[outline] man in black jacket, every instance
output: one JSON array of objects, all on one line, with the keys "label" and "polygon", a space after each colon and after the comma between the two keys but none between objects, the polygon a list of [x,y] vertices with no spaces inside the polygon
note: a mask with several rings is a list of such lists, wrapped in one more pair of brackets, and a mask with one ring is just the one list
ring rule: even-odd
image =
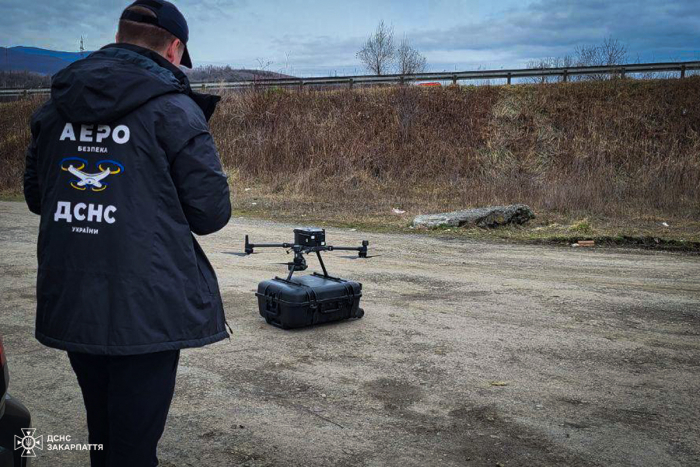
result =
[{"label": "man in black jacket", "polygon": [[179,63],[191,68],[186,20],[172,3],[160,0],[138,0],[123,12],[115,42],[58,72],[52,80],[51,98],[33,116],[31,126],[32,140],[27,152],[24,192],[29,209],[41,216],[38,243],[38,263],[36,337],[42,344],[67,351],[85,399],[90,444],[103,444],[103,450],[91,450],[92,466],[157,466],[156,447],[161,437],[173,393],[179,349],[206,345],[229,337],[215,272],[191,232],[204,236],[225,227],[231,215],[229,188],[208,124],[219,97],[193,93]]}]

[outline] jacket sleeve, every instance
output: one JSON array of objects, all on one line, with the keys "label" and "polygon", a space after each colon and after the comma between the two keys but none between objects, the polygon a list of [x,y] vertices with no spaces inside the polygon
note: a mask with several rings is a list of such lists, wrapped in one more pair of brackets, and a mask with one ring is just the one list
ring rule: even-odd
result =
[{"label": "jacket sleeve", "polygon": [[182,102],[175,102],[170,108],[169,119],[172,124],[169,134],[169,147],[170,173],[177,190],[181,206],[193,232],[198,235],[206,235],[222,229],[229,221],[231,214],[230,194],[227,177],[223,171],[219,155],[202,111],[195,106]]},{"label": "jacket sleeve", "polygon": [[37,125],[32,122],[31,127],[31,140],[26,152],[24,179],[24,195],[27,206],[32,213],[39,215],[41,214],[41,193],[38,173],[37,146],[38,130]]}]

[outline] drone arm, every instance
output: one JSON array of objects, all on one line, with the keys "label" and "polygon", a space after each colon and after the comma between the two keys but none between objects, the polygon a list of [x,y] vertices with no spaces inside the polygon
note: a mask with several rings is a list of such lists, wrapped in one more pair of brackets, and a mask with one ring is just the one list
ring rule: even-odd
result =
[{"label": "drone arm", "polygon": [[326,247],[328,251],[338,250],[341,251],[359,251],[359,257],[363,258],[367,257],[368,246],[369,242],[366,240],[362,240],[362,246],[356,247],[331,246]]},{"label": "drone arm", "polygon": [[99,181],[111,174],[110,168],[92,177],[94,180]]},{"label": "drone arm", "polygon": [[254,252],[254,248],[278,247],[285,248],[291,248],[293,245],[289,243],[281,243],[277,244],[269,243],[253,244],[249,242],[249,236],[245,234],[245,242],[244,249],[246,254],[251,254]]},{"label": "drone arm", "polygon": [[70,165],[68,169],[69,172],[77,177],[82,181],[85,181],[88,177],[86,174],[78,170],[71,165]]}]

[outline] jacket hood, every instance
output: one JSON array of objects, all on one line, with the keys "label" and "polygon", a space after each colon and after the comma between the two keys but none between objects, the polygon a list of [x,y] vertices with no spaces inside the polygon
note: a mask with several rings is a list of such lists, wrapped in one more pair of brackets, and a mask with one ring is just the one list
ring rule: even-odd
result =
[{"label": "jacket hood", "polygon": [[111,44],[91,54],[84,59],[77,61],[55,74],[52,80],[51,96],[59,112],[66,120],[76,123],[108,123],[124,116],[152,99],[168,93],[191,93],[187,77],[178,69],[162,58],[172,69],[167,68],[156,61],[157,54],[141,47],[124,44]]}]

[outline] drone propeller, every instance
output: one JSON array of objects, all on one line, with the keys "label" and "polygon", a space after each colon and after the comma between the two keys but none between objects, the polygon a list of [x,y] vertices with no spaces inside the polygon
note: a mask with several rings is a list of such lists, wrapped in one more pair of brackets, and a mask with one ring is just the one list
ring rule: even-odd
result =
[{"label": "drone propeller", "polygon": [[235,252],[224,252],[222,253],[227,254],[242,257],[248,256],[251,254],[258,254],[256,253]]},{"label": "drone propeller", "polygon": [[381,255],[367,255],[366,257],[354,256],[345,255],[339,257],[343,258],[356,260],[354,259],[364,259],[373,258],[379,256],[383,256]]}]

